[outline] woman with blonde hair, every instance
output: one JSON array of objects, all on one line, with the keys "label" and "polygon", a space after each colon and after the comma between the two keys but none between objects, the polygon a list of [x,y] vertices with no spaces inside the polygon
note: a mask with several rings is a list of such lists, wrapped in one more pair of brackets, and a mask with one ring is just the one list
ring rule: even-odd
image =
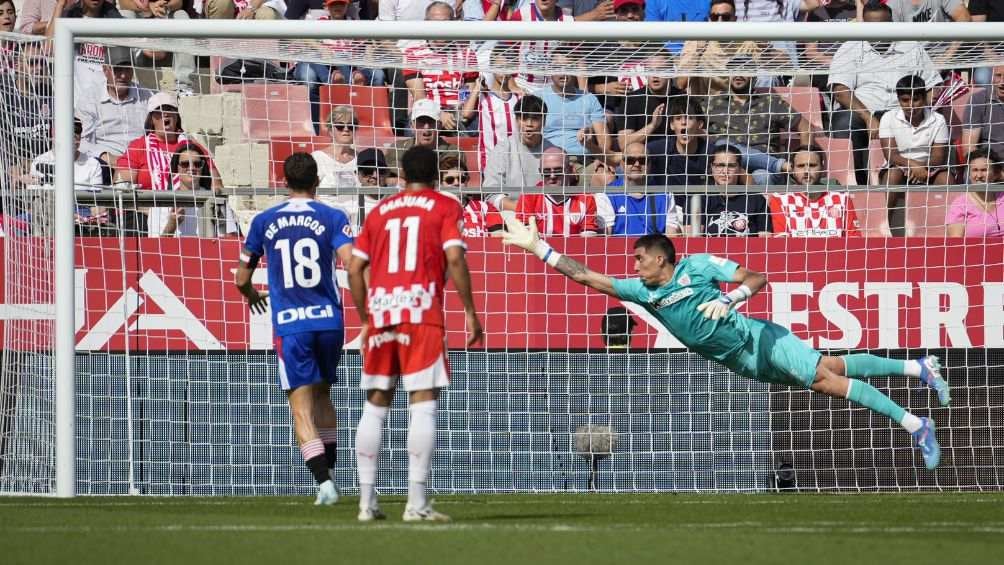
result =
[{"label": "woman with blonde hair", "polygon": [[327,128],[333,144],[317,150],[311,153],[317,164],[320,181],[319,187],[332,189],[358,187],[355,139],[355,130],[358,124],[352,107],[347,105],[336,105],[332,110],[327,119]]}]

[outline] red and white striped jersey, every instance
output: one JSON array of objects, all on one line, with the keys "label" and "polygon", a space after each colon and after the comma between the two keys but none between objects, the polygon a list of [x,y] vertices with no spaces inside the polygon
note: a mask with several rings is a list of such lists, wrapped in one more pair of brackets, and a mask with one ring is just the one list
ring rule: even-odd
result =
[{"label": "red and white striped jersey", "polygon": [[770,207],[774,235],[785,235],[793,237],[829,237],[860,236],[860,230],[850,193],[846,192],[827,191],[815,200],[810,200],[806,193],[773,193],[770,198]]},{"label": "red and white striped jersey", "polygon": [[514,93],[506,101],[491,91],[485,92],[480,93],[478,104],[479,116],[479,157],[482,171],[485,167],[487,153],[497,145],[502,140],[515,134],[516,129],[515,106],[520,97]]},{"label": "red and white striped jersey", "polygon": [[565,236],[583,233],[589,231],[598,233],[597,211],[596,202],[593,194],[575,194],[562,201],[555,199],[552,194],[520,194],[516,206],[516,218],[525,223],[531,217],[536,217],[538,232],[545,236]]},{"label": "red and white striped jersey", "polygon": [[451,71],[452,68],[477,68],[478,64],[475,52],[465,47],[456,48],[446,53],[435,51],[425,42],[419,42],[405,48],[403,52],[405,65],[423,66],[423,70],[413,69],[405,69],[404,74],[405,81],[419,76],[423,81],[427,97],[437,103],[440,108],[455,108],[460,105],[459,92],[465,83],[478,79],[478,73],[471,71]]},{"label": "red and white striped jersey", "polygon": [[[546,61],[550,53],[561,43],[557,41],[523,41],[520,45],[519,53],[520,61],[520,67],[532,66],[539,62]],[[517,21],[530,22],[547,21],[541,13],[534,1],[530,1],[504,18],[508,21]],[[549,77],[522,72],[516,75],[517,82],[525,89],[531,89],[546,86],[549,82]],[[551,21],[571,22],[575,19],[570,13],[566,13],[561,7],[557,7],[556,18]],[[503,19],[501,13],[499,19]]]},{"label": "red and white striped jersey", "polygon": [[647,78],[645,66],[643,62],[638,61],[636,62],[628,62],[621,67],[620,72],[617,77],[619,83],[627,85],[630,91],[638,90],[647,86]]},{"label": "red and white striped jersey", "polygon": [[472,199],[467,202],[464,208],[464,220],[463,237],[482,237],[489,234],[490,228],[499,227],[503,224],[503,219],[497,208],[486,200]]},{"label": "red and white striped jersey", "polygon": [[443,295],[446,279],[446,249],[455,246],[465,247],[462,237],[463,214],[459,201],[453,196],[429,188],[418,191],[402,191],[381,200],[367,216],[360,234],[355,241],[353,255],[369,261],[370,275],[368,293],[368,305],[373,328],[379,328],[404,323],[444,326]]}]

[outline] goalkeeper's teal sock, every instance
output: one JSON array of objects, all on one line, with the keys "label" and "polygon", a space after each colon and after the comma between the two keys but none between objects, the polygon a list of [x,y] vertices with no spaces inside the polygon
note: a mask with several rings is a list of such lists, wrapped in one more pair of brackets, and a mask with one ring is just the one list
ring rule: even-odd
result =
[{"label": "goalkeeper's teal sock", "polygon": [[902,376],[909,374],[906,370],[907,361],[891,359],[868,354],[850,354],[843,356],[846,369],[846,376],[855,379],[874,377]]},{"label": "goalkeeper's teal sock", "polygon": [[868,383],[863,381],[848,380],[847,399],[888,417],[911,433],[919,429],[921,425],[920,419],[909,413],[887,396]]}]

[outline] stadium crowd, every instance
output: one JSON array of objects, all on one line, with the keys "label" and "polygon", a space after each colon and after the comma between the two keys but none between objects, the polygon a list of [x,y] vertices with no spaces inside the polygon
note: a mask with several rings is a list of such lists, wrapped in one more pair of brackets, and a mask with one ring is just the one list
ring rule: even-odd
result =
[{"label": "stadium crowd", "polygon": [[[223,86],[266,81],[304,84],[313,128],[310,146],[319,166],[322,192],[399,184],[399,155],[414,145],[434,147],[440,155],[440,188],[455,191],[465,204],[467,236],[479,236],[502,228],[501,212],[534,219],[544,235],[638,235],[642,234],[817,237],[862,235],[856,196],[842,186],[982,184],[952,197],[942,222],[950,236],[1002,236],[1004,191],[996,191],[1004,142],[1004,66],[940,72],[922,42],[860,42],[834,43],[669,41],[662,51],[626,60],[618,76],[592,76],[574,48],[551,41],[526,42],[518,47],[521,61],[546,60],[559,74],[453,71],[457,68],[485,68],[482,46],[432,40],[400,43],[405,69],[283,61],[208,59],[187,54],[80,43],[77,51],[75,82],[78,133],[77,184],[86,189],[124,182],[149,190],[225,190],[211,150],[183,128],[178,98],[206,93],[205,75]],[[290,19],[324,20],[429,20],[549,21],[874,22],[929,22],[1004,21],[1004,6],[988,0],[497,0],[118,0],[25,0],[18,15],[13,0],[0,0],[0,31],[7,32],[0,55],[0,128],[11,135],[2,155],[7,187],[50,185],[53,167],[47,43],[28,41],[26,35],[51,36],[55,18]],[[200,207],[176,207],[146,210],[139,223],[149,236],[199,235]],[[386,103],[366,106],[322,101],[324,89],[334,83],[381,91]],[[885,235],[906,234],[907,193],[889,190],[881,209]],[[77,216],[82,234],[102,234],[113,219],[102,209],[81,207]],[[347,208],[356,223],[376,199],[352,194],[324,197]],[[830,69],[826,72],[771,77],[736,71],[745,68],[770,68],[773,62],[784,68]],[[242,231],[230,207],[211,221],[218,236]],[[382,112],[391,137],[358,139]],[[632,54],[637,46],[612,37],[601,49]],[[697,70],[722,70],[721,78],[687,74]],[[848,164],[840,168],[831,162],[841,146]],[[805,187],[802,191],[770,189],[778,185]],[[346,42],[324,42],[337,52]]]}]

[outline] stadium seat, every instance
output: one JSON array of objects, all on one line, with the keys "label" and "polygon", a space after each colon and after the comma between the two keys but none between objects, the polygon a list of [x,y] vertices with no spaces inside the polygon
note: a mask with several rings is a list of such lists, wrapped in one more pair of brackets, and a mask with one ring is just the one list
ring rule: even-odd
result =
[{"label": "stadium seat", "polygon": [[771,92],[783,98],[793,109],[801,114],[805,120],[809,120],[811,131],[819,131],[823,130],[821,107],[821,97],[817,88],[813,87],[774,87]]},{"label": "stadium seat", "polygon": [[321,108],[321,122],[325,123],[333,105],[343,104],[353,106],[359,126],[356,132],[356,142],[358,147],[381,147],[388,140],[394,139],[394,132],[392,127],[388,87],[377,87],[334,84],[321,86],[319,93]]},{"label": "stadium seat", "polygon": [[330,138],[310,136],[306,137],[273,139],[269,141],[270,147],[271,179],[273,186],[281,187],[284,181],[283,164],[286,158],[297,152],[304,152],[311,153],[317,149],[331,144]]},{"label": "stadium seat", "polygon": [[885,157],[882,149],[880,140],[876,139],[872,139],[869,146],[869,181],[871,185],[879,185],[879,173],[885,163]]},{"label": "stadium seat", "polygon": [[934,191],[930,192],[908,192],[906,198],[906,209],[905,230],[906,236],[927,237],[945,237],[947,225],[945,221],[949,207],[953,199],[962,193],[950,193],[946,191]]},{"label": "stadium seat", "polygon": [[314,133],[306,85],[264,83],[242,85],[241,90],[244,100],[243,108],[244,134],[247,138],[254,140],[312,137]]},{"label": "stadium seat", "polygon": [[856,186],[857,184],[854,172],[852,147],[849,139],[845,139],[825,137],[816,137],[815,142],[825,151],[827,159],[827,176],[835,179],[845,186]]},{"label": "stadium seat", "polygon": [[217,82],[216,78],[219,71],[222,67],[223,57],[217,56],[210,56],[209,60],[210,64],[210,94],[217,94],[225,92],[241,92],[241,84],[232,84],[224,85]]},{"label": "stadium seat", "polygon": [[890,235],[888,220],[887,197],[885,192],[853,192],[852,197],[856,214],[858,218],[862,235],[866,237],[886,237]]}]

